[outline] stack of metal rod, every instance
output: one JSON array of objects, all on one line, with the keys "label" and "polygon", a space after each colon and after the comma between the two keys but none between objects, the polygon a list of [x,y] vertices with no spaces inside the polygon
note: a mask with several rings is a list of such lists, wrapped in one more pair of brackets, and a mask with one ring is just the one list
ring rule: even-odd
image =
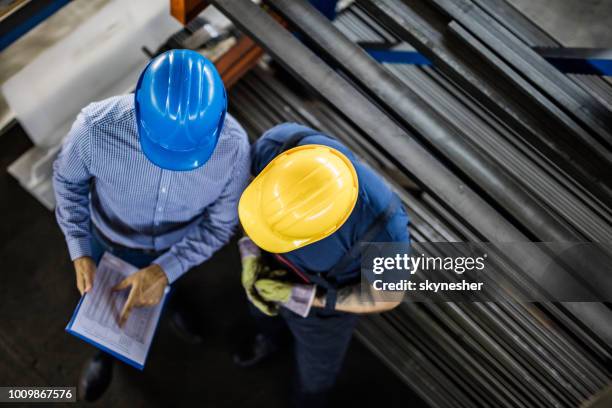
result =
[{"label": "stack of metal rod", "polygon": [[[280,122],[293,121],[307,124],[339,138],[385,177],[402,198],[411,217],[410,234],[416,242],[469,241],[581,241],[610,242],[612,230],[612,88],[602,78],[567,76],[556,71],[531,48],[535,46],[558,46],[555,41],[502,0],[360,0],[343,11],[332,25],[301,0],[272,0],[266,1],[301,35],[295,36],[252,3],[217,0],[212,2],[304,84],[317,92],[318,98],[310,98],[280,81],[261,66],[237,83],[230,95],[231,109],[253,138]],[[394,311],[362,319],[357,335],[432,407],[577,407],[612,382],[612,312],[606,303],[531,303],[482,301],[474,303],[405,303]],[[415,48],[435,63],[430,67],[378,64],[358,44],[379,42]],[[507,254],[512,261],[507,267],[508,282],[518,291],[530,289],[528,260],[540,255],[519,252]]]}]

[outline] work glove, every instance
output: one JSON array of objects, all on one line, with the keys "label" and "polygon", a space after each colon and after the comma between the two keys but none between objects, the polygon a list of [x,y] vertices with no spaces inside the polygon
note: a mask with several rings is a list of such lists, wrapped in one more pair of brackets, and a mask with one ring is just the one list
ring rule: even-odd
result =
[{"label": "work glove", "polygon": [[287,282],[282,279],[286,273],[285,271],[276,271],[267,276],[257,280],[254,285],[257,292],[265,301],[272,302],[286,308],[303,317],[308,316],[314,300],[316,292],[316,285]]},{"label": "work glove", "polygon": [[118,291],[131,287],[128,297],[120,314],[119,321],[119,326],[123,326],[129,317],[131,311],[134,307],[153,306],[159,303],[163,296],[165,289],[168,284],[168,280],[166,275],[160,265],[152,264],[147,267],[137,271],[123,280],[111,290]]},{"label": "work glove", "polygon": [[242,272],[241,277],[242,285],[250,302],[263,313],[269,316],[274,316],[278,314],[278,305],[272,302],[267,302],[262,299],[255,289],[254,285],[257,278],[263,275],[269,275],[270,270],[261,264],[261,250],[255,245],[251,239],[247,237],[243,237],[238,242],[239,250],[241,258],[242,268]]},{"label": "work glove", "polygon": [[75,270],[77,287],[81,295],[83,295],[92,289],[95,276],[96,268],[95,262],[92,258],[88,256],[84,256],[76,259],[73,262]]}]

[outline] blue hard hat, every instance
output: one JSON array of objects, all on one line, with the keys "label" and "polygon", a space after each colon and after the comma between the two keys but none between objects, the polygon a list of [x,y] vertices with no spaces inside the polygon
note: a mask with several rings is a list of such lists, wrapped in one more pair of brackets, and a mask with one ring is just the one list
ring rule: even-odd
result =
[{"label": "blue hard hat", "polygon": [[140,143],[143,151],[147,158],[156,165],[165,169],[179,171],[193,170],[205,164],[212,154],[222,131],[227,108],[227,99],[224,85],[214,65],[207,59],[198,53],[190,50],[170,50],[151,60],[139,78],[135,93],[135,108]]}]

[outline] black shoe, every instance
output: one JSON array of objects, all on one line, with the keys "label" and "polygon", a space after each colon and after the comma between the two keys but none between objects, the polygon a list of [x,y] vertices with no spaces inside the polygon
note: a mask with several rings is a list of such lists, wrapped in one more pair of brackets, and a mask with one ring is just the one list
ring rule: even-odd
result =
[{"label": "black shoe", "polygon": [[203,342],[203,338],[199,332],[195,323],[195,321],[191,315],[179,309],[171,310],[170,323],[171,327],[177,336],[187,343],[192,344],[199,344]]},{"label": "black shoe", "polygon": [[241,348],[234,353],[233,357],[234,363],[240,367],[246,368],[247,367],[251,367],[261,362],[271,356],[279,349],[278,344],[262,334],[257,334],[249,341],[244,343]]},{"label": "black shoe", "polygon": [[112,377],[113,361],[112,357],[105,353],[99,352],[86,363],[80,375],[78,386],[78,396],[79,400],[93,402],[100,398],[110,385]]}]

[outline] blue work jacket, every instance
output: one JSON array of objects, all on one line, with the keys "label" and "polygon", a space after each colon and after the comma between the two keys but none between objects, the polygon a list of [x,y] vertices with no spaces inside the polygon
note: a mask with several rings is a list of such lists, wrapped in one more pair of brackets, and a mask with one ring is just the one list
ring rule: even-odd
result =
[{"label": "blue work jacket", "polygon": [[[361,161],[345,146],[337,140],[322,134],[303,137],[296,145],[317,144],[329,146],[341,152],[351,160],[357,173],[359,182],[359,194],[357,202],[351,214],[345,223],[330,236],[301,248],[280,255],[307,275],[319,275],[330,281],[332,285],[337,287],[358,282],[360,275],[360,257],[355,258],[339,271],[334,271],[334,276],[328,276],[328,272],[334,268],[348,251],[359,242],[374,220],[381,214],[386,211],[392,200],[396,200],[395,210],[388,218],[386,225],[370,242],[409,242],[409,234],[407,228],[409,219],[398,197],[389,187],[382,177]],[[285,123],[268,130],[251,148],[251,174],[256,177],[271,160],[278,155],[284,143],[296,133],[313,130],[305,126],[293,123]]]}]

